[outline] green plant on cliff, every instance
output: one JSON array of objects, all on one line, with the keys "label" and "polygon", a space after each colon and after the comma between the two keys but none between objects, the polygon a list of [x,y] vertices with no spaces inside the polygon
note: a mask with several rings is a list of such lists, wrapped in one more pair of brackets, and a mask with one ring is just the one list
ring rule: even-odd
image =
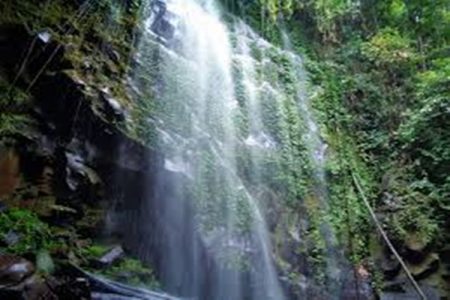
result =
[{"label": "green plant on cliff", "polygon": [[25,133],[29,128],[33,121],[28,117],[24,115],[6,114],[0,114],[0,136],[22,135],[26,135]]},{"label": "green plant on cliff", "polygon": [[110,266],[106,266],[99,269],[89,266],[89,261],[93,261],[97,260],[107,253],[110,248],[104,245],[96,243],[94,243],[86,247],[81,248],[79,252],[85,262],[84,267],[95,273],[110,279],[145,288],[154,289],[160,288],[160,285],[152,269],[139,260],[135,258],[127,256],[115,262]]},{"label": "green plant on cliff", "polygon": [[27,115],[25,114],[29,108],[30,101],[29,100],[29,96],[19,89],[10,84],[0,76],[0,136],[8,136],[25,134],[33,123],[32,119]]},{"label": "green plant on cliff", "polygon": [[0,232],[3,241],[8,240],[8,236],[13,236],[17,235],[17,240],[9,245],[6,250],[17,254],[36,253],[40,250],[49,248],[52,244],[51,239],[51,232],[49,226],[43,222],[32,212],[26,209],[12,208],[7,211],[0,213]]},{"label": "green plant on cliff", "polygon": [[146,266],[140,261],[136,259],[130,258],[126,258],[122,260],[122,261],[108,269],[102,274],[114,280],[120,280],[124,281],[129,284],[140,287],[151,289],[156,289],[160,288],[160,284],[157,280],[155,276],[154,272],[150,267]]},{"label": "green plant on cliff", "polygon": [[[368,214],[354,190],[349,172],[353,172],[360,178],[372,205],[378,213],[390,237],[402,246],[411,247],[412,242],[427,246],[436,251],[449,235],[448,229],[450,130],[450,112],[448,48],[450,44],[450,22],[448,1],[410,1],[394,0],[364,3],[349,10],[338,10],[338,1],[329,1],[335,4],[324,6],[329,12],[331,23],[321,18],[318,7],[326,1],[317,1],[315,6],[306,5],[296,10],[289,24],[290,28],[301,28],[300,33],[308,42],[310,56],[307,65],[313,81],[318,87],[314,94],[313,105],[318,110],[324,138],[329,145],[329,175],[332,221],[342,242],[347,245],[356,262],[367,258],[368,233],[373,231],[368,222]],[[316,44],[318,35],[324,44]]]}]

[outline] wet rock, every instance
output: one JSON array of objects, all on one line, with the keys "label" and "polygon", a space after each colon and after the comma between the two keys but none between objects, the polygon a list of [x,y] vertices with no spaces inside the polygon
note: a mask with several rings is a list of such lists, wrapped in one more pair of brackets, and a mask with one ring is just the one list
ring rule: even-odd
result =
[{"label": "wet rock", "polygon": [[92,299],[91,298],[91,287],[88,280],[82,277],[69,275],[70,276],[65,276],[61,279],[57,279],[53,277],[47,279],[47,283],[55,293],[58,297],[58,299],[88,300]]},{"label": "wet rock", "polygon": [[171,22],[171,15],[173,19],[174,14],[173,14],[167,10],[167,5],[165,1],[161,0],[157,0],[152,2],[151,6],[152,10],[152,21],[150,27],[151,30],[162,39],[162,41],[166,43],[170,41],[174,36],[176,28]]},{"label": "wet rock", "polygon": [[35,274],[35,268],[33,264],[26,259],[12,255],[2,254],[0,257],[0,299],[26,299],[24,300],[44,299],[48,300],[57,299],[53,293],[49,289],[42,278]]},{"label": "wet rock", "polygon": [[6,299],[11,300],[15,299],[26,300],[34,300],[38,299],[53,300],[57,300],[58,298],[49,288],[44,280],[40,277],[36,275],[32,275],[32,276],[26,279],[22,282],[16,285],[11,285],[4,287],[0,289],[0,299]]},{"label": "wet rock", "polygon": [[10,286],[18,284],[22,282],[26,278],[30,276],[35,272],[35,268],[33,264],[27,260],[20,257],[15,256],[6,254],[0,254],[0,286]]},{"label": "wet rock", "polygon": [[2,202],[0,202],[0,213],[6,212],[8,208],[7,205]]},{"label": "wet rock", "polygon": [[139,298],[126,296],[121,296],[116,294],[102,293],[92,293],[92,300],[140,300]]},{"label": "wet rock", "polygon": [[427,257],[424,261],[417,265],[413,265],[409,266],[409,268],[415,279],[420,280],[424,279],[428,277],[432,274],[438,271],[440,263],[438,254],[433,253],[433,254],[427,256]]},{"label": "wet rock", "polygon": [[[418,294],[416,290],[407,282],[395,282],[386,287],[380,296],[380,300],[415,300],[415,299],[419,300],[422,298]],[[422,290],[425,294],[428,300],[441,300],[439,293],[436,289],[430,286],[422,284],[420,286]]]},{"label": "wet rock", "polygon": [[447,247],[443,249],[439,252],[440,256],[440,257],[444,263],[449,264],[450,266],[450,249],[447,245]]},{"label": "wet rock", "polygon": [[399,262],[394,258],[383,257],[381,261],[381,268],[387,280],[391,280],[395,278],[399,273],[401,269],[401,266]]},{"label": "wet rock", "polygon": [[46,30],[44,30],[38,33],[38,37],[40,40],[42,42],[46,44],[50,42],[51,38],[52,37],[50,32]]},{"label": "wet rock", "polygon": [[99,259],[98,261],[101,266],[109,266],[113,264],[124,257],[125,254],[123,248],[120,246],[115,246]]},{"label": "wet rock", "polygon": [[2,64],[6,66],[10,70],[14,70],[14,66],[15,66],[20,62],[21,58],[20,51],[17,51],[17,49],[26,49],[26,45],[29,43],[30,37],[25,27],[15,24],[3,24],[0,28],[0,57],[2,57]]},{"label": "wet rock", "polygon": [[8,246],[8,247],[13,246],[20,242],[21,237],[20,237],[19,233],[18,235],[15,231],[10,230],[4,237],[2,241],[4,243]]},{"label": "wet rock", "polygon": [[81,219],[76,222],[76,226],[77,230],[81,235],[86,236],[97,236],[102,229],[104,225],[105,211],[99,208],[91,208],[86,205],[83,209],[83,215]]},{"label": "wet rock", "polygon": [[103,46],[103,52],[113,61],[117,63],[120,62],[121,58],[121,57],[118,51],[116,51],[110,43],[105,43]]},{"label": "wet rock", "polygon": [[[137,300],[141,299],[154,300],[182,300],[164,293],[155,292],[153,291],[134,287],[101,277],[87,272],[71,264],[66,270],[70,273],[72,277],[81,278],[85,279],[89,284],[89,289],[92,293],[92,299],[116,300],[117,299]],[[65,297],[60,299],[66,299]]]},{"label": "wet rock", "polygon": [[109,88],[105,88],[100,91],[100,98],[104,101],[105,107],[105,111],[106,115],[111,117],[111,119],[115,119],[116,118],[120,120],[124,120],[126,115],[126,113],[122,106],[111,94]]},{"label": "wet rock", "polygon": [[91,185],[98,185],[101,181],[99,177],[94,170],[86,166],[82,157],[71,153],[66,153],[67,165],[66,171],[67,173],[66,183],[71,190],[74,191],[82,184],[82,179],[86,178]]},{"label": "wet rock", "polygon": [[425,240],[416,235],[412,234],[408,236],[408,237],[405,241],[405,250],[403,254],[404,258],[408,261],[414,264],[416,264],[420,263],[426,258],[427,254],[427,246],[428,246]]}]

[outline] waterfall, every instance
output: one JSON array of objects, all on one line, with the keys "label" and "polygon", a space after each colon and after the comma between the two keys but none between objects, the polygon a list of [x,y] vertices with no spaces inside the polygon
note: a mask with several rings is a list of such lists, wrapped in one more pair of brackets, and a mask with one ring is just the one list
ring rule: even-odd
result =
[{"label": "waterfall", "polygon": [[[325,215],[329,212],[327,185],[325,173],[325,154],[327,146],[323,141],[320,136],[318,125],[312,112],[311,104],[307,92],[307,87],[305,84],[307,81],[307,75],[304,68],[304,64],[301,58],[293,53],[291,41],[287,33],[283,30],[281,30],[283,42],[283,46],[289,53],[289,60],[295,67],[295,75],[297,86],[296,90],[298,102],[299,112],[303,117],[306,129],[303,139],[307,146],[307,151],[311,165],[313,170],[312,174],[314,179],[314,193],[320,207]],[[339,299],[339,286],[341,277],[339,264],[345,260],[341,254],[337,250],[337,241],[330,224],[323,222],[320,226],[320,232],[324,239],[325,245],[325,259],[328,282],[329,299]]]},{"label": "waterfall", "polygon": [[[324,147],[320,140],[318,130],[309,108],[302,97],[306,97],[306,79],[302,77],[300,71],[304,72],[297,56],[287,49],[275,47],[260,37],[239,19],[222,15],[220,7],[213,0],[156,0],[148,3],[143,12],[145,20],[138,44],[135,65],[130,82],[136,97],[147,109],[146,124],[153,147],[164,157],[159,169],[155,170],[155,183],[148,193],[149,203],[143,207],[149,213],[139,220],[140,234],[140,256],[154,258],[164,290],[185,298],[212,300],[282,300],[286,298],[277,261],[279,248],[272,244],[274,231],[287,223],[279,217],[283,205],[296,207],[305,194],[306,181],[313,177],[320,181],[319,190],[324,193],[323,155]],[[146,223],[151,217],[157,221]]]}]

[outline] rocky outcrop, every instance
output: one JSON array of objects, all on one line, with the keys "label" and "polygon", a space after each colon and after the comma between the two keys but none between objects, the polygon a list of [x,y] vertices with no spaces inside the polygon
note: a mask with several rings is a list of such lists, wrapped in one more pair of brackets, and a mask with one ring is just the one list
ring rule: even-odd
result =
[{"label": "rocky outcrop", "polygon": [[[25,125],[16,128],[0,131],[0,213],[11,208],[29,209],[52,228],[52,240],[63,243],[51,248],[51,257],[57,259],[56,264],[67,261],[83,263],[78,252],[95,237],[101,236],[105,229],[107,211],[126,207],[137,211],[152,179],[151,171],[160,161],[157,154],[135,138],[127,128],[126,120],[132,105],[126,93],[126,74],[124,65],[128,62],[127,54],[130,49],[119,49],[113,42],[100,41],[86,33],[86,42],[92,53],[87,53],[80,64],[80,53],[74,52],[71,40],[58,37],[51,31],[31,32],[21,22],[4,24],[0,23],[0,128],[3,115],[14,116],[19,115],[21,120],[26,120]],[[79,277],[59,271],[47,278],[40,277],[34,270],[33,261],[40,265],[50,257],[36,253],[26,253],[31,261],[15,256],[13,266],[29,266],[21,272],[11,273],[6,263],[3,278],[7,281],[2,290],[9,299],[39,299],[43,293],[50,299],[90,299],[91,293]],[[23,234],[11,231],[2,240],[1,248],[8,251],[9,247],[23,238]],[[108,80],[95,78],[99,69],[108,74]],[[53,272],[54,266],[45,265],[42,272],[47,274]],[[23,106],[17,97],[19,93],[23,98]]]},{"label": "rocky outcrop", "polygon": [[[410,240],[403,244],[397,241],[395,244],[405,262],[408,269],[414,278],[418,283],[423,292],[427,295],[428,299],[445,299],[446,293],[445,292],[447,284],[445,274],[445,268],[442,253],[437,253],[432,251],[433,247],[424,243],[419,242],[412,234]],[[398,260],[394,257],[386,246],[379,246],[381,247],[373,252],[378,268],[379,272],[382,272],[383,283],[381,297],[381,299],[419,299],[419,296],[407,278]]]},{"label": "rocky outcrop", "polygon": [[36,269],[33,263],[23,258],[10,255],[0,254],[0,297],[6,299],[39,299],[43,297],[48,297],[48,299],[55,299],[55,295],[51,291],[42,278],[35,273]]},{"label": "rocky outcrop", "polygon": [[36,272],[35,266],[29,261],[20,257],[10,255],[0,254],[0,295],[1,299],[18,299],[22,300],[37,299],[75,299],[79,300],[86,299],[124,299],[161,300],[175,300],[177,299],[166,294],[154,292],[147,290],[135,288],[96,276],[71,265],[66,265],[60,268],[60,270],[52,276],[43,276]]}]

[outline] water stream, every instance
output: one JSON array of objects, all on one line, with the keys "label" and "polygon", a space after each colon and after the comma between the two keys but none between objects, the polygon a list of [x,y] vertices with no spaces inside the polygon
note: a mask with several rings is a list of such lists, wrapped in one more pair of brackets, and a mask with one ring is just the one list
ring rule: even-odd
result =
[{"label": "water stream", "polygon": [[[165,156],[161,168],[155,171],[156,186],[149,197],[157,200],[158,220],[155,227],[160,234],[158,241],[151,241],[158,250],[160,277],[165,290],[172,294],[193,299],[222,300],[282,300],[286,298],[276,261],[278,248],[272,245],[273,231],[285,220],[278,220],[279,207],[293,205],[302,197],[302,179],[315,178],[317,193],[326,193],[323,166],[325,147],[319,137],[318,129],[306,99],[306,80],[300,58],[288,49],[277,48],[260,37],[241,20],[222,15],[220,7],[213,0],[168,0],[149,2],[144,11],[144,31],[139,40],[136,64],[131,81],[137,95],[152,108],[148,116],[149,133],[154,137],[154,147]],[[323,200],[327,198],[322,195],[318,195]]]}]

